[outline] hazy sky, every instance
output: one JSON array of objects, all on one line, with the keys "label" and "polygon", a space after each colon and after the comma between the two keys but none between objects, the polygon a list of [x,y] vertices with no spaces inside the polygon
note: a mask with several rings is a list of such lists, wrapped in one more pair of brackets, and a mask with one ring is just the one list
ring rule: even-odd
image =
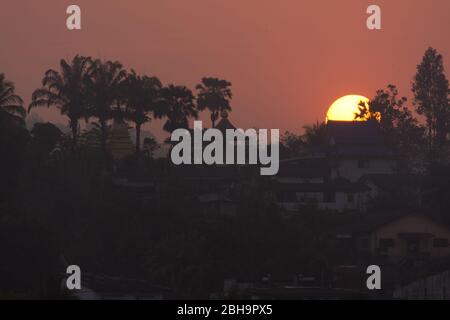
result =
[{"label": "hazy sky", "polygon": [[[141,73],[159,76],[164,83],[183,84],[193,88],[202,76],[217,76],[232,81],[234,95],[232,121],[239,127],[277,128],[299,132],[304,124],[324,119],[328,106],[337,98],[346,94],[356,93],[371,97],[376,90],[392,83],[398,85],[402,95],[410,95],[411,80],[425,50],[431,45],[444,55],[448,78],[450,67],[450,1],[446,0],[314,0],[308,1],[292,0],[80,0],[1,0],[0,21],[0,71],[16,83],[17,91],[28,103],[32,90],[39,86],[45,69],[57,67],[60,57],[69,59],[78,54],[117,60]],[[66,7],[71,4],[79,4],[82,10],[82,31],[68,31],[66,27]],[[378,4],[382,10],[382,31],[369,31],[366,27],[366,7],[371,4]],[[41,115],[47,120],[60,121],[55,111],[42,111]],[[162,124],[156,122],[146,128],[158,133]]]}]

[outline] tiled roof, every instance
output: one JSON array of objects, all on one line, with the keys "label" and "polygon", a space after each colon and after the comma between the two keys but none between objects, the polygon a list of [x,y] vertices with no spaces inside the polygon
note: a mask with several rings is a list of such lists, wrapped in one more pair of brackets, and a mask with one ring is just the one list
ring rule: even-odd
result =
[{"label": "tiled roof", "polygon": [[227,119],[229,118],[222,118],[219,122],[215,127],[217,129],[223,132],[224,131],[228,129],[232,129],[234,130],[237,128]]},{"label": "tiled roof", "polygon": [[329,138],[330,153],[337,155],[356,155],[379,156],[392,156],[393,154],[391,150],[386,145],[383,140],[383,135],[380,127],[378,123],[373,121],[329,121],[327,124],[327,134]]}]

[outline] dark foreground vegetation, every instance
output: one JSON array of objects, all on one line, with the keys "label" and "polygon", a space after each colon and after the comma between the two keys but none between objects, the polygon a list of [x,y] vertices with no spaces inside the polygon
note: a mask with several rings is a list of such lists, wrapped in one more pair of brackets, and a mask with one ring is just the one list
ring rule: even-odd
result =
[{"label": "dark foreground vegetation", "polygon": [[[165,119],[164,128],[169,133],[178,128],[188,128],[190,120],[206,109],[210,113],[212,126],[216,125],[221,113],[231,111],[231,83],[217,78],[204,78],[194,92],[184,86],[161,83],[157,77],[140,75],[124,69],[120,63],[77,56],[71,61],[61,61],[59,70],[47,70],[40,88],[34,91],[28,112],[40,107],[56,108],[69,120],[67,134],[51,123],[37,123],[29,130],[25,127],[26,110],[12,83],[0,74],[0,253],[0,297],[61,298],[60,284],[66,261],[90,273],[142,279],[168,287],[179,297],[205,297],[222,290],[224,279],[230,278],[257,281],[269,274],[275,279],[286,280],[297,274],[310,274],[320,278],[323,286],[331,284],[333,266],[353,259],[352,252],[341,246],[331,235],[335,227],[363,218],[363,213],[353,212],[337,214],[308,206],[300,209],[298,215],[286,218],[274,202],[267,188],[268,182],[256,175],[239,172],[230,177],[236,179],[226,187],[226,194],[236,202],[236,215],[216,215],[214,209],[202,207],[195,197],[205,191],[224,191],[224,180],[217,179],[214,186],[208,179],[189,180],[173,167],[168,158],[156,158],[153,151],[159,146],[155,140],[141,141],[141,127],[153,119]],[[424,200],[413,209],[427,212],[450,224],[450,177],[449,154],[450,115],[448,82],[444,74],[442,58],[435,50],[429,49],[418,67],[412,88],[415,98],[411,105],[391,84],[387,89],[378,91],[371,101],[369,111],[362,105],[360,116],[372,121],[379,121],[386,141],[397,152],[400,172],[422,175],[425,186]],[[325,143],[325,124],[306,127],[303,135],[287,133],[282,138],[282,151],[285,158],[308,154]],[[112,121],[125,122],[132,126],[136,136],[133,153],[121,159],[115,159],[109,146]],[[406,207],[407,199],[394,197],[376,201],[368,211],[386,214]],[[118,178],[143,184],[144,194],[130,185],[120,185]],[[90,123],[93,140],[89,140],[81,128],[85,121]]]}]

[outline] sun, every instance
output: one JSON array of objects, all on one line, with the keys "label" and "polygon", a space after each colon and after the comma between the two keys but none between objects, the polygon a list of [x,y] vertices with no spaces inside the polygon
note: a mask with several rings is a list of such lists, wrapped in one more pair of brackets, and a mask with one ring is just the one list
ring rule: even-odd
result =
[{"label": "sun", "polygon": [[326,122],[330,121],[362,121],[365,119],[355,119],[355,114],[359,113],[359,106],[360,102],[364,102],[367,108],[369,108],[368,103],[369,99],[363,96],[359,95],[346,95],[336,100],[329,108],[326,117]]}]

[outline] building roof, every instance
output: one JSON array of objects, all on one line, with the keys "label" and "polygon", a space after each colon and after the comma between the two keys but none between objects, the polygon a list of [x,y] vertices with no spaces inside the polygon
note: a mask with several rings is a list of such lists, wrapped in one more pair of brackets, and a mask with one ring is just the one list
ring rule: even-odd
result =
[{"label": "building roof", "polygon": [[397,192],[402,190],[409,189],[419,188],[422,181],[422,177],[418,175],[408,174],[368,174],[363,176],[359,180],[360,182],[365,183],[370,181],[376,186],[386,192]]},{"label": "building roof", "polygon": [[343,225],[337,226],[335,232],[338,233],[343,233],[362,234],[369,233],[386,225],[399,220],[412,216],[418,216],[430,221],[431,222],[441,224],[440,222],[433,218],[427,215],[421,213],[411,212],[400,212],[394,213],[376,213],[369,214],[362,216],[358,219],[352,219],[352,221],[347,222]]},{"label": "building roof", "polygon": [[215,128],[223,132],[224,132],[228,129],[232,129],[235,130],[236,128],[228,119],[228,115],[225,111],[225,113],[222,113],[221,117],[222,117],[220,121],[216,124]]},{"label": "building roof", "polygon": [[380,126],[377,122],[373,121],[328,121],[327,126],[327,134],[329,138],[329,150],[332,154],[348,156],[358,156],[362,155],[371,156],[379,156],[381,157],[393,155],[392,151],[388,148],[384,142]]}]

